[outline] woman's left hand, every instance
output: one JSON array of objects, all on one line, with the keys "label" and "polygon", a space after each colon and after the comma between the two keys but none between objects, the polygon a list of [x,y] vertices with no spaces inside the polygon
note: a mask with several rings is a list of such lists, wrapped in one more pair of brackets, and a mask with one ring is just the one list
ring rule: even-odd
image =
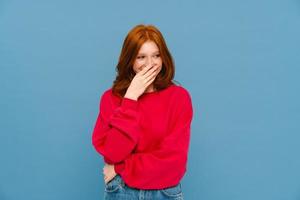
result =
[{"label": "woman's left hand", "polygon": [[117,175],[114,169],[114,165],[112,165],[105,163],[104,168],[103,166],[103,171],[105,184],[106,184],[111,180]]}]

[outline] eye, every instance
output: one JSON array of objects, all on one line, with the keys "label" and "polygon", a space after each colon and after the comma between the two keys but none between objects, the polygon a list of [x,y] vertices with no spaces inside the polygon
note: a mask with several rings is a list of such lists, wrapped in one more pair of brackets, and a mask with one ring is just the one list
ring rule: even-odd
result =
[{"label": "eye", "polygon": [[160,54],[158,54],[154,56],[157,58],[160,57]]},{"label": "eye", "polygon": [[146,56],[138,56],[137,59],[142,59]]}]

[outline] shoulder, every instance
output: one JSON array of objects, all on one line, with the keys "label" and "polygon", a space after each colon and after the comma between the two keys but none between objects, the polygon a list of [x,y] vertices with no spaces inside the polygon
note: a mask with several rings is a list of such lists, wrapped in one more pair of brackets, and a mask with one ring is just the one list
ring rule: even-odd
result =
[{"label": "shoulder", "polygon": [[101,96],[104,97],[112,96],[112,88],[108,88],[103,91]]},{"label": "shoulder", "polygon": [[179,110],[179,112],[186,111],[191,111],[188,113],[192,113],[193,107],[192,99],[190,94],[189,90],[181,85],[177,85],[173,84],[175,85],[170,86],[170,92],[168,96],[168,102],[170,102],[170,106],[172,106],[175,110]]},{"label": "shoulder", "polygon": [[101,95],[100,100],[103,103],[109,103],[107,102],[115,104],[119,102],[120,100],[117,96],[113,94],[112,88],[108,88],[104,90]]},{"label": "shoulder", "polygon": [[170,106],[174,109],[176,114],[174,115],[178,116],[181,115],[188,116],[188,118],[192,118],[193,114],[193,105],[191,95],[188,89],[184,87],[181,85],[172,85],[170,89],[172,90],[172,95],[170,95]]},{"label": "shoulder", "polygon": [[191,95],[188,89],[181,85],[179,85],[173,84],[170,89],[170,90],[172,94],[170,95],[178,101],[187,100],[191,101]]},{"label": "shoulder", "polygon": [[100,96],[101,101],[106,100],[110,98],[111,98],[112,94],[112,88],[107,88],[103,91],[102,92]]}]

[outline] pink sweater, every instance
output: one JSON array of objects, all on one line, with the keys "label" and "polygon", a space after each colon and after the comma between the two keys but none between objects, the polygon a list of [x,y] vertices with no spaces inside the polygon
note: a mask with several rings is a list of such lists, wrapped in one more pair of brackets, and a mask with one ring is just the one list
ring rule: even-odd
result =
[{"label": "pink sweater", "polygon": [[190,138],[190,130],[193,114],[193,108],[190,94],[185,88],[174,84],[163,90],[142,94],[137,101],[127,98],[120,98],[112,94],[112,89],[106,90],[101,97],[99,112],[92,135],[92,143],[98,153],[102,155],[105,162],[109,164],[114,164],[115,171],[119,174],[127,185],[139,189],[162,189],[168,187],[174,186],[180,182],[186,171]]}]

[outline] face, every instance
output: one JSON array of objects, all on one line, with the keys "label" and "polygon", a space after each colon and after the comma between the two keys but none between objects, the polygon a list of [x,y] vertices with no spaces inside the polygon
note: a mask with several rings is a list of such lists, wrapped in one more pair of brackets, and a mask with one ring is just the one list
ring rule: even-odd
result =
[{"label": "face", "polygon": [[149,65],[154,66],[158,66],[159,68],[158,70],[160,71],[162,67],[162,61],[158,47],[155,42],[151,41],[147,41],[142,45],[134,62],[133,69],[135,72],[136,73],[137,73],[142,70],[145,66]]}]

